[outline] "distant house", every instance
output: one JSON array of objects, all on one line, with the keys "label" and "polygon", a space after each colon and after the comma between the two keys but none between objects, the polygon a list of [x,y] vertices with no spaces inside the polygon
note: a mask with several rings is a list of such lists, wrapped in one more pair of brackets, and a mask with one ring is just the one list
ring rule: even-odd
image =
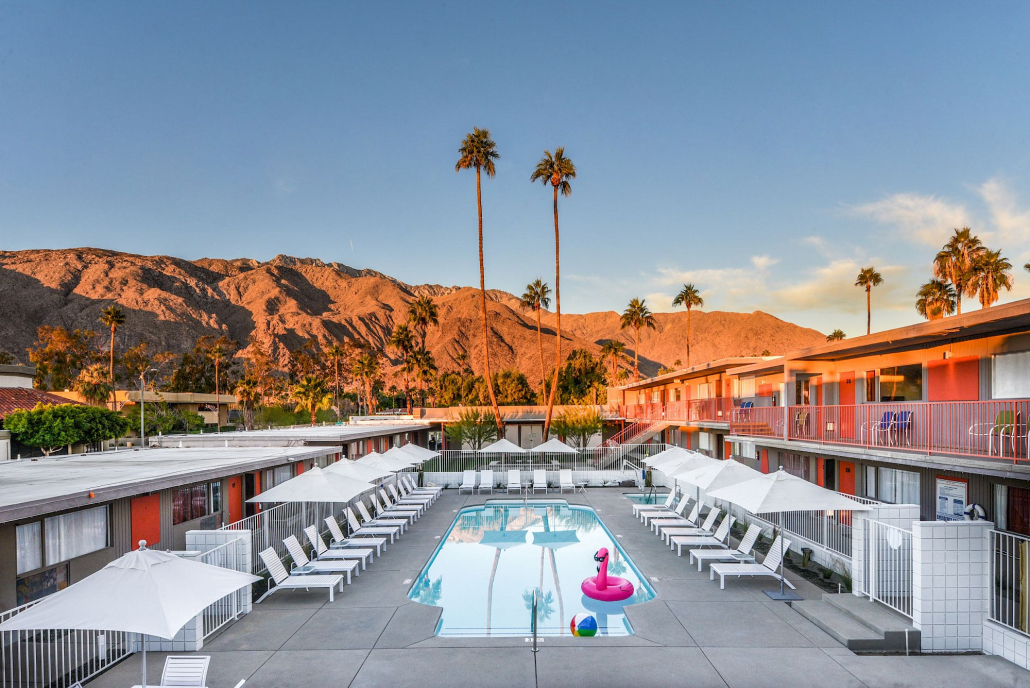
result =
[{"label": "distant house", "polygon": [[[80,402],[51,393],[35,389],[31,386],[35,375],[35,367],[19,365],[0,365],[0,423],[8,413],[18,410],[35,408],[39,404],[64,404]],[[21,450],[28,454],[28,449],[15,446],[9,431],[0,429],[0,460],[9,460]]]}]

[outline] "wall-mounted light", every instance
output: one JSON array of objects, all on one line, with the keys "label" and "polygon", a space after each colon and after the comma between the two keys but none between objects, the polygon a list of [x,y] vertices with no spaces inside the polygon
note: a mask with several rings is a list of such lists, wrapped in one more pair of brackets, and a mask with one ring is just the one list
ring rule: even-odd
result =
[{"label": "wall-mounted light", "polygon": [[952,352],[950,351],[944,351],[943,354],[943,359],[947,360],[952,358]]},{"label": "wall-mounted light", "polygon": [[826,425],[826,430],[829,432],[833,432],[835,429],[835,423],[833,422],[827,422]]}]

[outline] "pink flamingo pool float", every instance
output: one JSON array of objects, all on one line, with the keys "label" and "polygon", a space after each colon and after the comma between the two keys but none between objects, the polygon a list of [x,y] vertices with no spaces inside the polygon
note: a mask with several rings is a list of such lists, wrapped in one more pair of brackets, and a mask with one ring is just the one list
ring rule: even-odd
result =
[{"label": "pink flamingo pool float", "polygon": [[634,586],[629,580],[613,576],[609,577],[607,572],[609,556],[608,548],[602,548],[594,555],[594,560],[598,562],[598,575],[586,578],[582,583],[581,588],[584,595],[593,599],[611,602],[625,600],[634,594]]}]

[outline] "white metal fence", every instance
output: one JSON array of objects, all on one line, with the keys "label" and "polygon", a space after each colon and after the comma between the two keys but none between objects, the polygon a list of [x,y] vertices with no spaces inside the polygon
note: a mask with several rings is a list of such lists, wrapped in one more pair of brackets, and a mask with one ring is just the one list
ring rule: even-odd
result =
[{"label": "white metal fence", "polygon": [[993,583],[993,588],[990,592],[989,619],[1023,634],[1030,634],[1030,538],[1012,533],[990,530],[989,535],[990,579]]},{"label": "white metal fence", "polygon": [[871,600],[877,601],[911,618],[913,613],[912,604],[913,580],[913,534],[911,530],[906,530],[877,520],[867,520],[865,530],[867,539],[865,583],[866,591]]},{"label": "white metal fence", "polygon": [[426,461],[421,470],[427,474],[454,474],[459,480],[463,471],[489,469],[499,472],[510,470],[521,470],[525,477],[530,477],[533,470],[545,470],[556,475],[559,470],[571,470],[578,473],[605,475],[616,478],[623,472],[627,465],[634,465],[647,458],[667,449],[671,446],[660,442],[628,446],[618,449],[603,446],[578,450],[574,453],[531,453],[487,454],[474,450],[443,450],[440,456]]},{"label": "white metal fence", "polygon": [[[290,502],[265,509],[254,515],[224,526],[219,530],[226,531],[250,531],[252,559],[252,573],[257,575],[265,571],[265,567],[257,553],[272,546],[281,559],[289,555],[282,541],[291,535],[297,537],[300,542],[305,543],[303,529],[307,526],[314,525],[321,532],[327,530],[323,520],[330,515],[339,517],[345,507],[351,504],[327,503],[308,503]],[[341,525],[346,529],[346,523],[341,521]]]},{"label": "white metal fence", "polygon": [[[228,624],[238,619],[241,608],[244,604],[243,596],[251,594],[249,586],[222,598],[205,609],[202,615],[203,626],[201,637],[205,639]],[[238,570],[241,550],[246,545],[243,536],[202,553],[196,560],[223,568]]]}]

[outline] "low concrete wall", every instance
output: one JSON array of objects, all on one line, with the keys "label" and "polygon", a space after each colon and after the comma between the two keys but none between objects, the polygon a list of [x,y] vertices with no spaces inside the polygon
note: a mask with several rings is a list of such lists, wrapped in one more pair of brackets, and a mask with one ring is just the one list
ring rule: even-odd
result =
[{"label": "low concrete wall", "polygon": [[991,655],[997,655],[1025,669],[1030,669],[1030,636],[995,623],[988,620],[983,623],[983,653]]}]

